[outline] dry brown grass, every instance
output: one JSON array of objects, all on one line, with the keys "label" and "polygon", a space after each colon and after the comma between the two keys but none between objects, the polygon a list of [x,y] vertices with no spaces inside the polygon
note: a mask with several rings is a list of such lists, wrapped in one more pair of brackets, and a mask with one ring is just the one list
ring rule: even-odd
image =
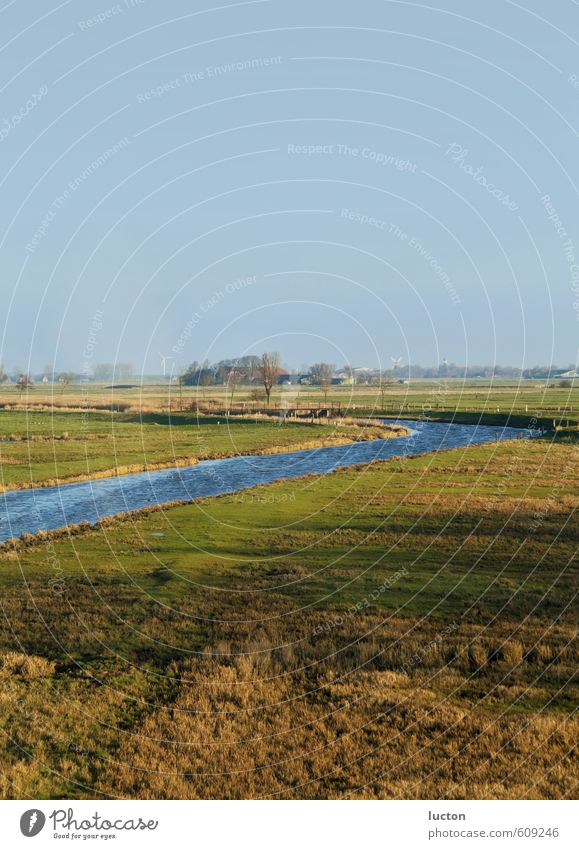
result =
[{"label": "dry brown grass", "polygon": [[[113,795],[166,798],[560,798],[570,792],[578,774],[572,760],[579,723],[565,715],[544,715],[540,710],[523,716],[505,710],[501,702],[527,693],[524,682],[508,685],[508,671],[522,663],[522,643],[507,642],[499,654],[496,667],[485,679],[479,704],[473,704],[459,694],[472,673],[461,663],[445,666],[453,640],[447,640],[425,659],[427,664],[402,671],[395,660],[365,661],[379,646],[367,644],[355,659],[366,664],[357,669],[340,659],[290,671],[303,653],[285,649],[234,657],[228,654],[241,648],[222,642],[214,648],[226,657],[205,657],[174,665],[168,672],[177,682],[176,696],[171,705],[151,712],[132,736],[125,738],[113,765],[104,769],[102,790]],[[405,647],[406,656],[421,650],[425,641],[413,639]]]},{"label": "dry brown grass", "polygon": [[[0,700],[6,733],[0,794],[10,798],[50,793],[91,798],[380,798],[563,798],[571,794],[578,777],[575,750],[579,723],[565,706],[553,710],[554,696],[566,686],[576,663],[570,629],[502,623],[491,632],[461,623],[417,625],[415,620],[398,618],[385,622],[375,614],[360,616],[338,632],[323,630],[334,614],[301,614],[284,626],[279,619],[256,626],[241,617],[237,623],[215,626],[204,651],[190,658],[169,662],[159,677],[103,663],[85,672],[55,673],[54,665],[21,655],[7,661],[13,672]],[[248,618],[266,613],[260,607],[244,611]],[[23,674],[38,679],[36,687],[24,683]]]},{"label": "dry brown grass", "polygon": [[42,657],[16,652],[8,652],[0,656],[0,678],[9,678],[13,676],[20,676],[28,678],[32,678],[45,677],[53,675],[55,670],[55,663]]},{"label": "dry brown grass", "polygon": [[[498,720],[472,714],[451,701],[442,705],[435,694],[410,682],[405,674],[387,673],[362,674],[346,685],[325,684],[323,706],[304,700],[296,706],[290,702],[292,692],[280,686],[252,686],[250,701],[239,684],[239,676],[248,674],[246,669],[215,668],[216,679],[230,686],[217,693],[204,688],[185,687],[170,716],[165,710],[157,713],[143,725],[140,736],[127,742],[119,754],[123,765],[108,772],[103,787],[122,796],[148,798],[540,798],[566,795],[571,775],[565,773],[575,741],[577,723],[539,716],[526,720],[523,727],[516,716]],[[244,712],[257,699],[286,702],[275,710],[262,709],[257,717]],[[404,710],[395,709],[401,698],[410,702]],[[558,774],[556,782],[549,774],[554,765]]]}]

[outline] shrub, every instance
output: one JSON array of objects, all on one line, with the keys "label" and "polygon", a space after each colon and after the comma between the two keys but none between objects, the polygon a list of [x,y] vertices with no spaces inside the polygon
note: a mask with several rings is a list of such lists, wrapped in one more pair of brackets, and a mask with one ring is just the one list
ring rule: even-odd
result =
[{"label": "shrub", "polygon": [[527,654],[526,658],[530,663],[543,665],[549,663],[553,657],[553,651],[552,647],[545,643],[538,643],[531,648]]},{"label": "shrub", "polygon": [[469,666],[475,670],[485,666],[488,660],[488,654],[487,649],[480,641],[476,641],[471,642],[468,649]]},{"label": "shrub", "polygon": [[521,643],[517,640],[507,640],[500,648],[497,653],[497,658],[500,663],[511,668],[517,666],[522,662],[523,654],[523,648]]},{"label": "shrub", "polygon": [[54,674],[55,668],[55,663],[42,657],[14,652],[9,652],[0,656],[0,677],[6,678],[17,675],[29,678],[46,677]]}]

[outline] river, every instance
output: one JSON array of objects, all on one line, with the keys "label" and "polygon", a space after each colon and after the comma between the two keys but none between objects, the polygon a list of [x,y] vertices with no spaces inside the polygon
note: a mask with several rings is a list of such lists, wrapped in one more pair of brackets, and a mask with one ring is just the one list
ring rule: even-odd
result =
[{"label": "river", "polygon": [[138,473],[52,487],[10,491],[0,494],[0,541],[41,530],[52,530],[86,521],[93,523],[103,517],[177,500],[189,501],[208,496],[234,492],[278,480],[294,478],[308,474],[325,474],[341,467],[404,456],[411,456],[468,445],[531,436],[529,430],[505,427],[454,424],[400,419],[396,422],[412,430],[409,436],[393,439],[368,441],[339,446],[268,455],[238,456],[226,459],[203,461],[193,466]]}]

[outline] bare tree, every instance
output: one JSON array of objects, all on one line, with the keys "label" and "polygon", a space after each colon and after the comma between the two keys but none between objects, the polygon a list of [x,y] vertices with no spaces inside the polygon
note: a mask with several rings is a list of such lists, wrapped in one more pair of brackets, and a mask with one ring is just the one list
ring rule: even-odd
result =
[{"label": "bare tree", "polygon": [[241,382],[243,378],[243,372],[239,368],[233,367],[229,370],[227,377],[227,385],[231,392],[230,397],[230,405],[234,404],[233,403],[234,395],[236,390],[238,386]]},{"label": "bare tree", "polygon": [[183,412],[183,387],[185,384],[185,377],[186,367],[181,367],[177,376],[177,380],[179,388],[179,401],[180,411]]},{"label": "bare tree", "polygon": [[324,398],[324,402],[327,406],[328,396],[329,391],[331,384],[331,378],[323,378],[320,384],[321,388]]},{"label": "bare tree", "polygon": [[377,380],[378,389],[380,394],[381,400],[381,409],[384,410],[385,408],[385,395],[387,388],[392,386],[392,380],[387,378],[381,373]]},{"label": "bare tree", "polygon": [[25,373],[21,373],[16,384],[21,394],[28,390],[33,386],[33,382],[29,375]]},{"label": "bare tree", "polygon": [[279,374],[280,356],[278,352],[266,352],[262,354],[259,370],[260,379],[265,391],[267,405],[269,406],[272,389],[277,382]]},{"label": "bare tree", "polygon": [[2,363],[0,363],[0,383],[5,383],[8,379],[8,375],[5,370]]},{"label": "bare tree", "polygon": [[317,385],[323,385],[324,382],[330,382],[335,372],[335,365],[333,364],[322,362],[314,363],[310,368],[310,373],[313,383]]},{"label": "bare tree", "polygon": [[324,402],[327,404],[328,393],[330,388],[335,370],[335,365],[333,364],[322,362],[312,364],[310,371],[311,378],[313,383],[321,387],[324,398]]},{"label": "bare tree", "polygon": [[76,376],[74,372],[66,371],[68,372],[61,372],[58,377],[59,383],[65,387],[69,385],[73,381]]}]

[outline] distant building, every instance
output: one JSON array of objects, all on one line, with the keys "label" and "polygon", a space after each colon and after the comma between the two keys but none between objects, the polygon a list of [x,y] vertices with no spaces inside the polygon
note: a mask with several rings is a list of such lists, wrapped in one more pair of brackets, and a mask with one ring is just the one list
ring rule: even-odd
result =
[{"label": "distant building", "polygon": [[380,371],[374,368],[368,367],[354,367],[347,370],[343,369],[337,370],[332,381],[337,385],[344,385],[367,384],[373,380],[380,376]]}]

